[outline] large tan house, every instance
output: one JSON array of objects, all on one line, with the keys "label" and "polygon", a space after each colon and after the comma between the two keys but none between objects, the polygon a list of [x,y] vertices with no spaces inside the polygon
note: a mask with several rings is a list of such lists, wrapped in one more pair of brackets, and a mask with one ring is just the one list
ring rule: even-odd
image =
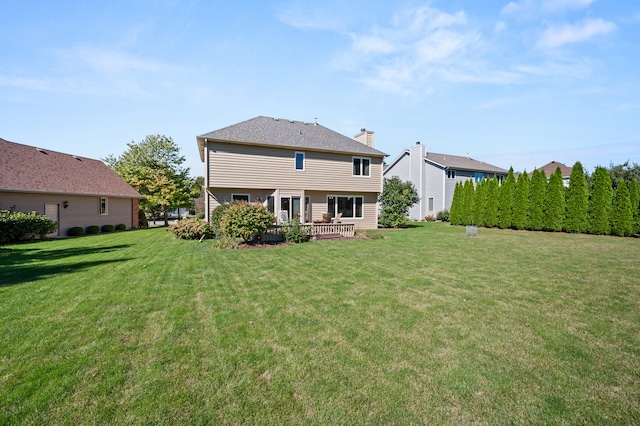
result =
[{"label": "large tan house", "polygon": [[205,165],[205,209],[207,220],[215,208],[222,203],[234,200],[245,200],[251,202],[260,202],[272,212],[280,224],[298,216],[301,223],[306,223],[326,221],[329,215],[334,218],[339,217],[342,223],[353,223],[355,228],[368,229],[377,228],[377,197],[382,191],[383,160],[386,154],[374,148],[374,132],[363,129],[352,139],[313,122],[305,122],[259,116],[255,118],[198,136],[197,141],[201,158]]},{"label": "large tan house", "polygon": [[27,213],[34,212],[45,215],[59,223],[58,230],[49,237],[65,236],[69,229],[76,226],[82,227],[124,224],[128,229],[138,227],[138,200],[143,197],[101,161],[7,141],[0,138],[0,209],[20,211]]}]

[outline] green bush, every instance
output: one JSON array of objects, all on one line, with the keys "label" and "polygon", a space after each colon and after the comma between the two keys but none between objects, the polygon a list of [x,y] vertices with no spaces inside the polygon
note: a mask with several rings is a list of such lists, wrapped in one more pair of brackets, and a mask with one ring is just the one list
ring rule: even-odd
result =
[{"label": "green bush", "polygon": [[99,233],[100,231],[100,227],[95,225],[91,225],[93,226],[88,226],[86,229],[86,234],[89,235],[94,235]]},{"label": "green bush", "polygon": [[223,231],[221,225],[221,221],[227,210],[232,204],[237,204],[243,201],[235,201],[231,202],[225,202],[221,204],[214,209],[211,214],[210,221],[209,221],[215,235],[219,237],[219,236],[223,235]]},{"label": "green bush", "polygon": [[414,185],[410,182],[403,182],[399,177],[395,176],[390,179],[384,179],[383,190],[379,197],[381,217],[379,221],[380,225],[386,228],[395,228],[407,226],[407,217],[410,207],[417,203],[420,199]]},{"label": "green bush", "polygon": [[262,204],[256,203],[249,203],[242,201],[231,203],[227,206],[225,211],[220,220],[220,227],[224,234],[233,238],[239,238],[245,241],[249,241],[255,235],[264,233],[267,229],[269,225],[273,223],[274,217]]},{"label": "green bush", "polygon": [[16,212],[12,210],[0,210],[0,243],[5,242],[16,242],[28,235],[37,236],[43,238],[48,234],[56,231],[58,223],[50,219],[46,216],[40,215],[35,212],[30,213]]},{"label": "green bush", "polygon": [[114,225],[106,224],[107,225],[103,225],[101,229],[101,232],[105,233],[109,233],[114,232],[115,228]]},{"label": "green bush", "polygon": [[443,222],[449,222],[450,220],[450,214],[449,210],[444,209],[446,210],[440,211],[438,212],[436,218],[437,216],[437,220],[439,220]]},{"label": "green bush", "polygon": [[309,237],[307,230],[304,227],[300,226],[299,220],[296,218],[291,222],[293,223],[283,226],[283,237],[286,242],[297,243],[302,243],[308,241]]},{"label": "green bush", "polygon": [[181,239],[194,240],[202,238],[209,239],[213,238],[215,234],[212,226],[205,221],[197,218],[190,219],[182,219],[169,226],[166,230],[171,232]]},{"label": "green bush", "polygon": [[430,215],[428,215],[423,219],[427,222],[435,222],[437,220],[436,216]]},{"label": "green bush", "polygon": [[122,224],[119,224],[115,226],[115,230],[119,231],[123,231],[127,229],[126,225],[121,223]]},{"label": "green bush", "polygon": [[234,250],[238,248],[238,240],[235,238],[227,236],[221,236],[221,237],[215,240],[213,245],[215,249],[228,250]]},{"label": "green bush", "polygon": [[67,231],[68,236],[81,236],[85,234],[84,228],[83,228],[79,226],[76,226],[71,228]]}]

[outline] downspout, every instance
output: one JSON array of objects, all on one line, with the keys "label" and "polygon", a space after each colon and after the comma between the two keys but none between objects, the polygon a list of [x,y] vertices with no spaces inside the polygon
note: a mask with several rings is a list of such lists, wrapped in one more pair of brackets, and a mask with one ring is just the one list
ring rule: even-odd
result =
[{"label": "downspout", "polygon": [[442,210],[445,210],[446,202],[446,184],[447,180],[446,175],[447,168],[445,166],[445,168],[443,171],[443,176],[442,195]]},{"label": "downspout", "polygon": [[205,137],[203,147],[203,155],[205,159],[204,189],[205,199],[205,219],[208,223],[210,220],[210,198],[212,195],[209,191],[209,172],[210,174],[209,165],[209,160],[207,143],[207,139]]}]

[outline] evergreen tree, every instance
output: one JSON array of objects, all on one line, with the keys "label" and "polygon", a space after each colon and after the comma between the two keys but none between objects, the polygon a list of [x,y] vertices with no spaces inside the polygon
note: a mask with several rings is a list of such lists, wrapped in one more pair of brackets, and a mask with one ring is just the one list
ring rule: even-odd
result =
[{"label": "evergreen tree", "polygon": [[588,232],[595,234],[600,234],[609,235],[611,229],[610,222],[610,218],[612,206],[613,193],[611,181],[609,173],[605,167],[596,167],[593,176],[592,189],[590,194],[589,207],[589,221]]},{"label": "evergreen tree", "polygon": [[527,228],[527,215],[529,199],[529,188],[530,182],[525,169],[524,173],[520,174],[517,180],[514,198],[513,221],[513,228],[520,230]]},{"label": "evergreen tree", "polygon": [[637,179],[632,179],[629,185],[630,200],[631,206],[632,211],[634,219],[634,234],[640,233],[640,184]]},{"label": "evergreen tree", "polygon": [[529,194],[528,219],[528,229],[536,231],[542,230],[544,225],[543,219],[544,217],[543,213],[544,203],[547,187],[547,179],[544,170],[540,171],[535,169],[532,175]]},{"label": "evergreen tree", "polygon": [[484,211],[484,227],[497,227],[498,205],[498,187],[499,189],[498,181],[496,177],[495,177],[487,181],[485,208]]},{"label": "evergreen tree", "polygon": [[463,225],[469,225],[474,224],[474,187],[473,183],[470,178],[464,184],[464,198],[463,221]]},{"label": "evergreen tree", "polygon": [[586,177],[581,163],[578,160],[573,166],[566,198],[566,217],[564,227],[566,232],[575,233],[583,233],[587,231],[589,198],[589,192]]},{"label": "evergreen tree", "polygon": [[618,183],[613,200],[613,204],[611,222],[611,234],[618,236],[630,236],[633,232],[633,215],[631,205],[629,190],[625,181],[621,179]]},{"label": "evergreen tree", "polygon": [[544,229],[551,231],[557,232],[563,229],[566,208],[565,195],[565,190],[563,185],[563,181],[561,169],[557,167],[555,172],[551,174],[545,197],[544,208]]},{"label": "evergreen tree", "polygon": [[511,228],[513,220],[513,210],[515,187],[515,179],[513,169],[511,166],[507,176],[499,189],[498,198],[498,215],[497,219],[499,228],[504,229]]},{"label": "evergreen tree", "polygon": [[452,202],[450,210],[450,223],[453,225],[462,225],[462,212],[463,194],[462,183],[458,181],[455,186]]},{"label": "evergreen tree", "polygon": [[484,179],[476,184],[474,200],[474,210],[475,224],[478,226],[485,226],[485,209],[487,186],[487,180]]}]

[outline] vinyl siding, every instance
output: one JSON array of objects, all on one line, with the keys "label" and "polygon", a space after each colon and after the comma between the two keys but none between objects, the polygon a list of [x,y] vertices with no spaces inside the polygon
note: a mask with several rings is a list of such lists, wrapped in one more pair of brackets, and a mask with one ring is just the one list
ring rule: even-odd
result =
[{"label": "vinyl siding", "polygon": [[[435,216],[439,211],[443,210],[443,205],[444,199],[443,192],[444,188],[443,188],[445,173],[443,169],[423,161],[423,166],[425,171],[424,176],[425,181],[424,184],[424,190],[421,199],[424,209],[424,215]],[[433,209],[429,211],[429,204],[428,202],[429,198],[433,198]]]},{"label": "vinyl siding", "polygon": [[211,216],[211,212],[220,204],[231,201],[231,195],[234,193],[250,194],[250,201],[254,203],[257,197],[261,197],[263,206],[267,207],[267,197],[271,195],[275,197],[275,212],[276,216],[280,203],[280,197],[295,196],[300,196],[304,206],[304,197],[310,197],[311,221],[318,220],[322,220],[323,213],[327,212],[328,202],[327,198],[329,195],[340,196],[359,196],[363,197],[363,218],[359,218],[349,219],[345,218],[340,221],[343,223],[353,223],[357,229],[373,229],[377,228],[377,193],[365,193],[356,191],[352,192],[330,191],[304,191],[288,189],[273,190],[230,188],[216,188],[210,191],[209,200],[210,209],[209,216]]},{"label": "vinyl siding", "polygon": [[[6,210],[15,205],[15,210],[28,213],[34,211],[39,214],[45,214],[45,204],[55,204],[59,205],[60,236],[66,236],[69,228],[76,226],[87,227],[93,225],[101,226],[107,224],[116,225],[122,223],[126,225],[128,229],[132,227],[132,199],[108,197],[108,215],[99,215],[100,196],[81,196],[50,194],[10,193],[0,193],[0,209]],[[69,205],[66,209],[62,207],[64,201],[68,201]]]},{"label": "vinyl siding", "polygon": [[382,157],[366,157],[371,159],[370,177],[352,176],[352,154],[346,154],[305,151],[305,171],[295,171],[295,152],[299,150],[235,144],[219,142],[207,142],[209,188],[300,188],[307,190],[341,191],[358,193],[382,191]]}]

